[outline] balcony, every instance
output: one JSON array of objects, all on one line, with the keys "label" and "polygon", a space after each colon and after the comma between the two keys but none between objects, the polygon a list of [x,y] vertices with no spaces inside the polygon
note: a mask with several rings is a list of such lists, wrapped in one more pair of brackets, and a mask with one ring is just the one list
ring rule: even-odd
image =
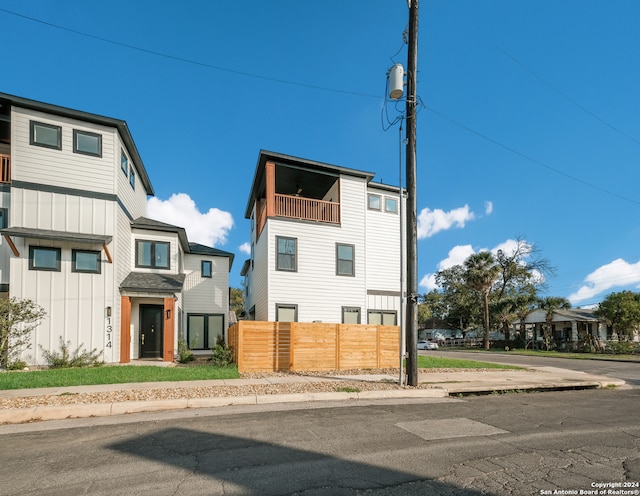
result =
[{"label": "balcony", "polygon": [[[340,203],[302,197],[298,196],[278,194],[274,195],[274,210],[273,217],[280,217],[331,224],[340,224]],[[268,217],[267,212],[267,201],[263,199],[257,203],[256,216],[258,235],[260,235]]]},{"label": "balcony", "polygon": [[327,223],[340,224],[340,204],[338,203],[289,195],[275,194],[275,216]]},{"label": "balcony", "polygon": [[11,169],[10,165],[11,163],[10,156],[6,155],[0,154],[0,183],[11,183]]}]

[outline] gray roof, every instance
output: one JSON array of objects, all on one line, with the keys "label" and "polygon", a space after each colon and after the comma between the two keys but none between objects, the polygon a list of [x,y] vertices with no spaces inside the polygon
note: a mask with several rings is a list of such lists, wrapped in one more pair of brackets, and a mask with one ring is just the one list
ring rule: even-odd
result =
[{"label": "gray roof", "polygon": [[126,291],[164,293],[180,293],[184,284],[185,274],[165,274],[141,272],[130,272],[120,285],[120,289]]},{"label": "gray roof", "polygon": [[189,244],[186,233],[184,228],[144,217],[139,217],[131,223],[131,228],[168,232],[177,233],[184,252],[189,252]]},{"label": "gray roof", "polygon": [[54,105],[11,95],[0,92],[0,101],[4,100],[17,107],[29,109],[69,118],[115,128],[117,129],[138,171],[138,176],[144,187],[147,195],[154,195],[154,191],[144,165],[128,128],[126,121],[107,117]]},{"label": "gray roof", "polygon": [[80,243],[103,244],[108,244],[111,240],[113,236],[87,233],[80,233],[20,227],[13,227],[0,230],[0,234],[5,235],[29,238],[40,239],[66,241]]},{"label": "gray roof", "polygon": [[189,243],[189,253],[193,254],[206,255],[212,256],[225,257],[229,258],[229,270],[230,270],[234,260],[235,254],[225,251],[204,245],[196,243]]}]

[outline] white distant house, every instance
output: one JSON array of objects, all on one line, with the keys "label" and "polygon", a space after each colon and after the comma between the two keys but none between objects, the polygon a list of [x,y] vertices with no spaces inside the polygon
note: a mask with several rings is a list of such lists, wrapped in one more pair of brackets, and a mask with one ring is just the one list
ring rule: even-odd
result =
[{"label": "white distant house", "polygon": [[123,363],[142,358],[170,361],[174,359],[180,334],[195,349],[209,349],[227,327],[229,303],[228,274],[234,257],[231,253],[188,242],[185,229],[145,218],[147,197],[154,194],[153,188],[125,121],[110,118],[0,93],[0,189],[2,193],[0,207],[0,295],[32,300],[43,307],[47,314],[32,336],[32,348],[21,356],[28,363],[43,364],[42,350],[58,350],[60,337],[74,348],[81,345],[88,350],[96,348],[106,363]]},{"label": "white distant house", "polygon": [[[558,345],[562,346],[563,343],[576,342],[583,336],[589,335],[598,340],[605,341],[611,338],[611,331],[603,321],[599,319],[594,315],[593,310],[574,308],[568,309],[558,309],[554,311],[552,322],[551,336]],[[546,312],[542,309],[534,309],[527,316],[525,323],[529,333],[539,339],[544,335],[544,326],[546,326]],[[520,329],[520,319],[514,322],[514,330]]]},{"label": "white distant house", "polygon": [[396,187],[374,182],[372,173],[266,151],[260,151],[245,214],[250,221],[251,257],[244,263],[241,273],[245,279],[247,318],[255,320],[399,325],[402,263],[400,233],[400,189]]}]

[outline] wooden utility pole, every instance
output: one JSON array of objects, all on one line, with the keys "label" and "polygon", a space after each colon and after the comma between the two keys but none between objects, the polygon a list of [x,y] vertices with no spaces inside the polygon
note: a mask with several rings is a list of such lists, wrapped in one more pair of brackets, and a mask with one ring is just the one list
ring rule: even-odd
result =
[{"label": "wooden utility pole", "polygon": [[407,284],[406,313],[407,385],[412,386],[418,386],[418,362],[417,346],[418,324],[417,320],[418,310],[417,240],[417,205],[416,196],[417,192],[416,171],[416,116],[417,100],[416,96],[417,74],[418,11],[419,0],[409,0],[409,23],[408,46],[406,111],[407,121],[406,168],[407,202],[406,216],[407,236]]}]

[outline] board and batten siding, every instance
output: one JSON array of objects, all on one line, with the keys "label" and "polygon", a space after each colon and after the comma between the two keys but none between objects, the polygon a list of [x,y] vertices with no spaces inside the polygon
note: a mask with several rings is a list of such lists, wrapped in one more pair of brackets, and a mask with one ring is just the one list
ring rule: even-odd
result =
[{"label": "board and batten siding", "polygon": [[[115,189],[113,168],[116,129],[30,110],[13,107],[12,116],[12,180],[109,194],[113,194]],[[30,120],[62,127],[62,150],[30,145]],[[102,158],[73,152],[73,129],[97,133],[102,136]]]},{"label": "board and batten siding", "polygon": [[[359,307],[364,315],[366,302],[365,251],[365,200],[366,183],[364,179],[341,175],[340,183],[341,213],[341,224],[337,225],[281,219],[269,219],[267,237],[269,244],[269,255],[268,320],[276,321],[276,304],[297,304],[299,322],[308,322],[317,321],[339,323],[342,319],[342,306]],[[276,271],[277,245],[276,236],[297,238],[297,272]],[[336,243],[353,245],[355,253],[355,276],[337,276],[336,271]]]},{"label": "board and batten siding", "polygon": [[[104,350],[102,357],[107,362],[117,361],[118,355],[115,345],[115,333],[111,333],[109,342],[107,337],[106,307],[112,305],[115,290],[113,280],[113,266],[107,262],[103,252],[101,252],[101,274],[76,273],[71,271],[72,249],[99,250],[96,245],[84,243],[74,243],[15,237],[14,242],[22,256],[11,258],[11,293],[20,297],[33,300],[45,309],[46,317],[34,331],[31,342],[32,346],[30,350],[25,351],[22,358],[29,363],[45,364],[41,347],[48,350],[59,350],[59,338],[70,342],[72,351],[80,346],[88,350]],[[61,271],[29,270],[29,246],[41,246],[61,248]]]}]

